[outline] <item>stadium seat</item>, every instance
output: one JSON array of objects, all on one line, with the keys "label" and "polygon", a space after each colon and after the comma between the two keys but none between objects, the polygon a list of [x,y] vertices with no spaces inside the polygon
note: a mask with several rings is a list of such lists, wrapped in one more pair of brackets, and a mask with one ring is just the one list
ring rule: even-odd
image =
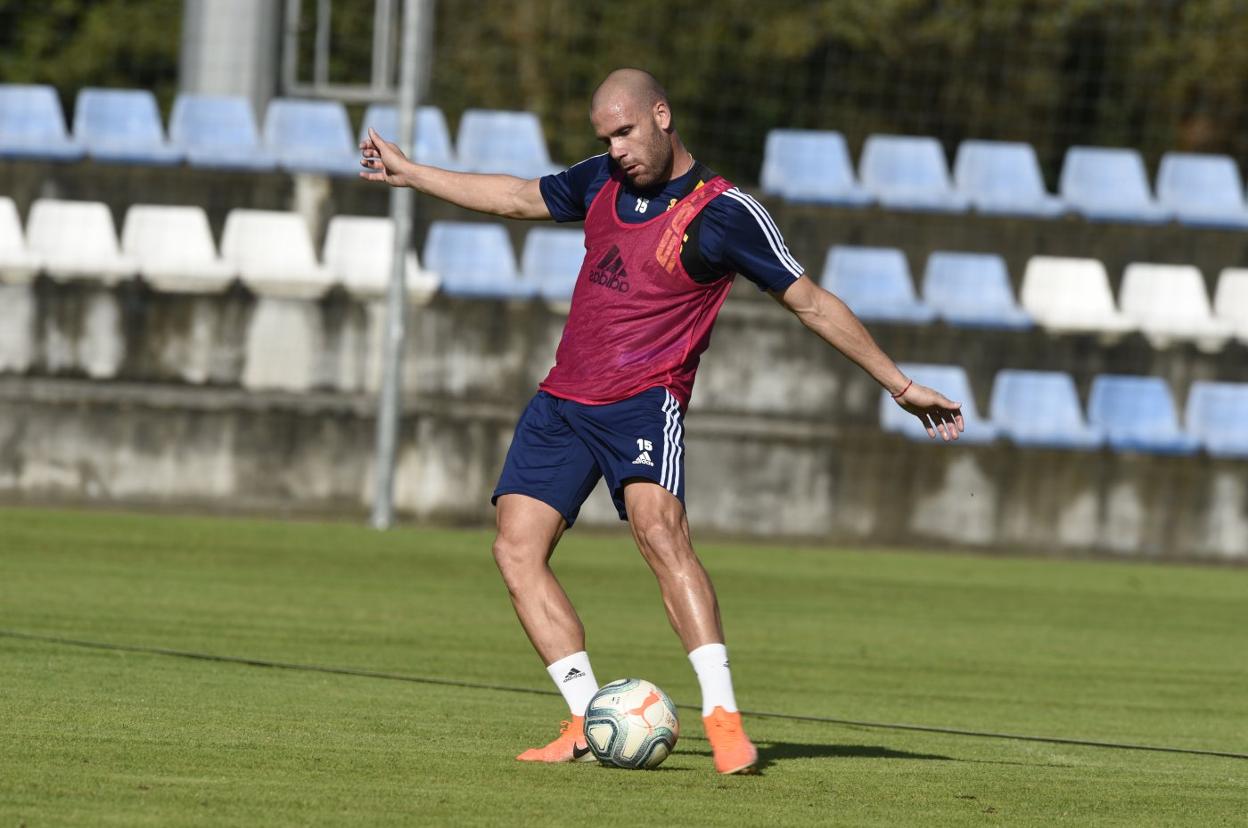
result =
[{"label": "stadium seat", "polygon": [[988,214],[1051,218],[1063,214],[1066,208],[1061,199],[1049,194],[1046,190],[1037,157],[1031,145],[1025,143],[973,140],[966,140],[960,144],[955,158],[954,177],[957,189],[977,211]]},{"label": "stadium seat", "polygon": [[345,106],[337,101],[319,101],[278,98],[269,102],[265,115],[263,131],[265,148],[275,156],[283,169],[297,173],[312,173],[345,176],[357,176],[360,170],[359,156]]},{"label": "stadium seat", "polygon": [[761,189],[765,194],[778,196],[789,201],[818,203],[849,206],[869,205],[873,199],[856,181],[844,138],[840,132],[832,131],[773,129],[767,134],[761,177]]},{"label": "stadium seat", "polygon": [[1248,383],[1235,383],[1195,381],[1190,388],[1185,409],[1185,420],[1188,433],[1194,436],[1210,455],[1223,458],[1248,459],[1248,429],[1244,425],[1244,412],[1248,410]]},{"label": "stadium seat", "polygon": [[999,255],[937,251],[929,256],[924,273],[922,294],[924,301],[951,325],[1003,329],[1026,329],[1033,325],[1031,317],[1018,306],[1012,291],[1005,261]]},{"label": "stadium seat", "polygon": [[1230,325],[1235,336],[1240,342],[1248,343],[1248,269],[1234,268],[1226,268],[1220,273],[1214,299],[1214,310],[1217,317]]},{"label": "stadium seat", "polygon": [[16,285],[29,284],[40,269],[41,260],[27,245],[14,201],[6,196],[0,196],[0,283]]},{"label": "stadium seat", "polygon": [[950,212],[965,211],[969,205],[967,199],[952,188],[943,148],[934,138],[890,135],[871,135],[866,140],[860,162],[860,176],[866,190],[886,208]]},{"label": "stadium seat", "polygon": [[1091,424],[1104,430],[1110,447],[1120,451],[1136,451],[1166,454],[1192,454],[1199,446],[1194,437],[1182,431],[1169,388],[1162,378],[1147,376],[1099,375],[1093,379],[1090,395],[1088,413]]},{"label": "stadium seat", "polygon": [[837,295],[863,320],[921,324],[933,321],[936,317],[936,312],[916,297],[909,268],[904,254],[898,249],[839,245],[828,250],[820,285]]},{"label": "stadium seat", "polygon": [[[353,216],[334,216],[329,223],[323,248],[323,262],[335,279],[352,295],[365,300],[375,300],[386,296],[391,276],[394,240],[394,223],[388,218]],[[436,293],[439,283],[436,274],[421,269],[414,251],[408,251],[405,260],[405,282],[409,301],[426,302]]]},{"label": "stadium seat", "polygon": [[990,415],[1001,434],[1020,446],[1065,449],[1094,450],[1104,444],[1104,435],[1100,429],[1089,426],[1085,421],[1074,382],[1069,374],[1058,372],[1011,370],[1002,370],[995,377],[990,405]]},{"label": "stadium seat", "polygon": [[[974,444],[988,443],[996,439],[998,432],[997,426],[979,416],[966,372],[961,366],[931,364],[899,363],[898,368],[917,383],[937,389],[951,400],[961,403],[965,429],[958,441]],[[881,425],[885,431],[899,434],[916,441],[931,441],[923,424],[918,418],[901,408],[886,390],[881,392],[880,403]],[[935,442],[943,442],[938,433]]]},{"label": "stadium seat", "polygon": [[469,109],[464,112],[460,122],[455,146],[460,163],[470,172],[504,173],[524,178],[534,178],[560,171],[561,167],[551,163],[541,126],[536,115],[529,112]]},{"label": "stadium seat", "polygon": [[47,274],[57,280],[83,279],[111,285],[134,276],[138,268],[134,260],[121,254],[111,212],[105,204],[97,202],[37,199],[31,207],[27,228],[27,236],[31,250],[42,258]]},{"label": "stadium seat", "polygon": [[183,161],[183,153],[166,142],[160,116],[155,97],[150,91],[134,89],[105,89],[88,87],[81,90],[76,99],[73,128],[74,136],[85,148],[92,159],[100,162],[157,165],[174,165]]},{"label": "stadium seat", "polygon": [[1066,152],[1060,178],[1060,194],[1072,207],[1086,218],[1092,220],[1146,223],[1164,223],[1172,217],[1170,211],[1156,203],[1151,194],[1143,161],[1139,153],[1132,149],[1073,146]]},{"label": "stadium seat", "polygon": [[[451,145],[448,127],[442,111],[434,106],[422,106],[417,109],[415,127],[415,151],[413,157],[416,161],[446,169],[460,169]],[[391,105],[373,104],[365,112],[358,137],[362,142],[367,136],[367,131],[370,126],[384,138],[391,141],[397,141],[399,130],[397,107]]]},{"label": "stadium seat", "polygon": [[0,373],[22,373],[28,370],[35,358],[36,320],[36,300],[34,288],[29,284],[0,284]]},{"label": "stadium seat", "polygon": [[245,209],[234,209],[227,216],[221,246],[224,259],[239,271],[242,282],[257,295],[271,298],[311,300],[321,298],[333,285],[333,274],[318,263],[310,235],[303,218],[296,213]]},{"label": "stadium seat", "polygon": [[140,276],[156,289],[163,292],[204,294],[225,291],[238,272],[218,255],[205,210],[196,206],[133,205],[127,210],[122,233],[122,251],[137,261]]},{"label": "stadium seat", "polygon": [[435,221],[431,226],[425,243],[423,257],[425,264],[440,274],[442,289],[447,295],[489,298],[516,298],[532,296],[537,292],[518,277],[514,253],[508,235],[502,225],[496,223]]},{"label": "stadium seat", "polygon": [[1221,349],[1232,334],[1230,323],[1214,318],[1203,276],[1195,266],[1132,263],[1126,268],[1120,292],[1120,304],[1123,314],[1134,322],[1155,347],[1163,348],[1175,341],[1193,341],[1205,352],[1215,352]]},{"label": "stadium seat", "polygon": [[64,115],[59,99],[51,86],[37,85],[16,85],[2,84],[0,88],[0,158],[64,161],[74,161],[82,158],[86,151],[67,135]]},{"label": "stadium seat", "polygon": [[1098,333],[1113,336],[1123,334],[1134,329],[1134,324],[1116,309],[1105,267],[1100,261],[1092,259],[1034,256],[1029,260],[1024,273],[1020,299],[1023,307],[1041,327],[1057,333]]},{"label": "stadium seat", "polygon": [[567,312],[585,254],[584,233],[579,230],[539,228],[529,231],[526,237],[522,257],[521,273],[524,282],[535,287],[539,295],[552,307]]},{"label": "stadium seat", "polygon": [[270,171],[277,168],[277,158],[261,145],[250,103],[243,97],[180,94],[175,101],[170,123],[170,142],[184,153],[192,166],[219,169]]},{"label": "stadium seat", "polygon": [[1243,188],[1240,172],[1234,160],[1230,156],[1171,152],[1163,155],[1157,177],[1157,194],[1159,202],[1174,213],[1178,221],[1187,225],[1238,228],[1248,227],[1248,209],[1245,205]]}]

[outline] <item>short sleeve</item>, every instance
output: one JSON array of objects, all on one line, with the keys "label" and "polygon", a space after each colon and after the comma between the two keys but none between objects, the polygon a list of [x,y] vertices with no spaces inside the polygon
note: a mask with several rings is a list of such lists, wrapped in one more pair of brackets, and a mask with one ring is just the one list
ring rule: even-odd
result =
[{"label": "short sleeve", "polygon": [[539,187],[544,201],[555,222],[572,222],[584,220],[593,199],[609,177],[609,157],[604,153],[584,160],[558,173],[541,177]]},{"label": "short sleeve", "polygon": [[738,273],[766,291],[781,292],[803,275],[804,269],[790,253],[778,228],[764,207],[748,194],[734,188],[718,196],[704,208],[699,247],[705,261],[715,270]]}]

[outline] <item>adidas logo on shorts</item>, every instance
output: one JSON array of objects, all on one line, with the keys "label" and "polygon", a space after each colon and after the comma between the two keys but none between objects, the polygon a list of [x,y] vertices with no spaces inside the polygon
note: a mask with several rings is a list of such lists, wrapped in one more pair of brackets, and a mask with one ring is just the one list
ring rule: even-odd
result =
[{"label": "adidas logo on shorts", "polygon": [[651,467],[655,466],[648,451],[643,450],[633,462],[634,465],[639,464],[646,465]]}]

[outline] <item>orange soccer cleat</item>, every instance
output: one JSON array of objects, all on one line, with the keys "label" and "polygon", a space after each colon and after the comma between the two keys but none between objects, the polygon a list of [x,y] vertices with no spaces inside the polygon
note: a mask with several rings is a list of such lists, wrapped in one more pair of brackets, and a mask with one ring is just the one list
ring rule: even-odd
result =
[{"label": "orange soccer cleat", "polygon": [[716,706],[709,716],[704,717],[703,721],[707,737],[711,745],[716,769],[720,774],[745,774],[754,772],[757,761],[757,750],[742,729],[740,712],[727,712],[721,706]]},{"label": "orange soccer cleat", "polygon": [[516,757],[519,761],[554,763],[595,761],[584,735],[584,716],[573,716],[571,721],[564,720],[561,724],[560,736],[546,746],[527,750]]}]

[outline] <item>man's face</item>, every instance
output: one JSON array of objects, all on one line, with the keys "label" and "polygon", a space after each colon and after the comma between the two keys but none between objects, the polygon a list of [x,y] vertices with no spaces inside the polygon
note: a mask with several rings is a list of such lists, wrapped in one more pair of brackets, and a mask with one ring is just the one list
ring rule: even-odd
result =
[{"label": "man's face", "polygon": [[671,176],[673,154],[670,137],[666,130],[671,124],[670,112],[662,101],[649,108],[624,98],[617,96],[602,103],[591,112],[591,123],[599,140],[607,146],[610,154],[633,185],[643,189],[664,182]]}]

